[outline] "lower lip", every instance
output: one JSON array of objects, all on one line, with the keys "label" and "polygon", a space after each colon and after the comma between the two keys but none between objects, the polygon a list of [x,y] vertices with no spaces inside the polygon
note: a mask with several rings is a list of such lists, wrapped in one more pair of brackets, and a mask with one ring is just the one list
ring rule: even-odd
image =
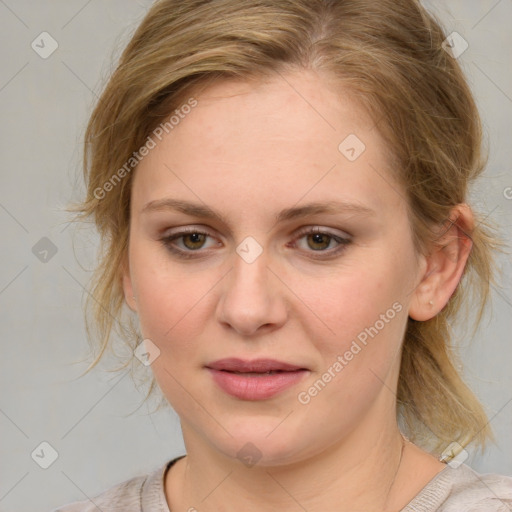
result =
[{"label": "lower lip", "polygon": [[268,375],[264,374],[252,376],[247,376],[208,368],[214,380],[221,389],[231,396],[245,400],[262,400],[267,399],[296,384],[309,372],[306,370],[301,370],[277,373]]}]

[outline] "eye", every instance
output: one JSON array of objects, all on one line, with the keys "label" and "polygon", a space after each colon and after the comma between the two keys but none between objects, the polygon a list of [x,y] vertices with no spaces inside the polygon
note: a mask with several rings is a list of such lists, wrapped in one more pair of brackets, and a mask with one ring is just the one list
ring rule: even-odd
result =
[{"label": "eye", "polygon": [[[205,242],[207,238],[212,237],[209,233],[196,228],[189,228],[165,237],[161,239],[164,246],[171,252],[181,257],[186,258],[195,257],[198,255],[192,254],[186,254],[199,251],[200,249],[204,248]],[[175,241],[182,239],[182,247],[177,249]]]},{"label": "eye", "polygon": [[[308,248],[315,252],[326,253],[329,255],[337,254],[348,246],[352,241],[348,238],[342,237],[328,231],[326,231],[321,228],[316,227],[314,228],[305,228],[298,233],[298,240],[305,239]],[[327,250],[332,243],[333,242],[337,244],[333,250]]]},{"label": "eye", "polygon": [[[181,231],[162,238],[161,241],[167,250],[181,258],[192,258],[201,256],[201,249],[205,249],[205,244],[208,238],[213,238],[211,234],[198,228],[191,227],[183,229]],[[295,240],[306,239],[307,247],[313,250],[303,249],[307,252],[311,252],[322,253],[317,256],[312,254],[312,257],[317,258],[332,256],[337,254],[343,250],[351,243],[351,239],[342,237],[318,227],[313,228],[309,227],[303,229],[296,234]],[[333,243],[337,245],[332,250],[327,250]],[[218,241],[212,246],[221,245]],[[182,244],[176,243],[178,240]],[[295,246],[295,242],[290,245]]]}]

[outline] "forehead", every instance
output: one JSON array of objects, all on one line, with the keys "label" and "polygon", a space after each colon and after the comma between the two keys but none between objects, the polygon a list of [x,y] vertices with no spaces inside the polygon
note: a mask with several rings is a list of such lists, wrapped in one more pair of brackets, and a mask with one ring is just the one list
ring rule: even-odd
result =
[{"label": "forehead", "polygon": [[[308,149],[321,139],[325,150],[337,150],[337,143],[347,130],[361,134],[373,128],[373,122],[364,110],[356,103],[355,96],[351,94],[327,75],[305,70],[290,72],[255,81],[229,80],[217,82],[197,94],[198,106],[190,116],[194,121],[194,125],[183,123],[175,133],[177,141],[191,135],[198,128],[202,129],[202,139],[195,142],[226,146],[229,142],[223,135],[229,135],[238,142],[245,141],[244,147],[277,143],[284,145],[288,142],[292,144],[302,139],[311,141],[304,149]],[[240,127],[244,128],[243,132],[238,131]]]},{"label": "forehead", "polygon": [[400,202],[400,197],[388,171],[388,151],[368,115],[340,86],[327,78],[311,72],[296,72],[256,82],[228,80],[216,83],[193,95],[198,103],[156,146],[138,166],[134,186],[135,201],[150,201],[166,196],[186,195],[193,199],[203,198],[226,207],[235,206],[237,198],[244,198],[244,205],[249,208],[245,196],[250,195],[255,206],[274,202],[285,208],[301,200],[318,201],[329,191],[330,198],[371,203],[374,208],[387,208]]}]

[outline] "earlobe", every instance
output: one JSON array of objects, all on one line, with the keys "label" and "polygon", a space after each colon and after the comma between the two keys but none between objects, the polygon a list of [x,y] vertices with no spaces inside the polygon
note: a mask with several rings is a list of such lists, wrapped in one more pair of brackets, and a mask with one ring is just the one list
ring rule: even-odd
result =
[{"label": "earlobe", "polygon": [[471,251],[472,243],[470,236],[474,226],[473,215],[468,205],[462,203],[453,209],[447,222],[439,229],[437,238],[432,242],[430,254],[425,257],[426,265],[422,278],[413,293],[409,309],[409,316],[415,320],[424,321],[431,319],[444,308],[455,291],[459,283]]}]

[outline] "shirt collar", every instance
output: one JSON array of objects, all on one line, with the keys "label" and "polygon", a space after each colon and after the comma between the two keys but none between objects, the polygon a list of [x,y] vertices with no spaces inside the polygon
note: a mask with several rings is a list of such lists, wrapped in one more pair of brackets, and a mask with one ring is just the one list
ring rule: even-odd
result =
[{"label": "shirt collar", "polygon": [[167,470],[178,460],[186,456],[184,454],[173,459],[156,470],[149,474],[142,487],[140,499],[140,508],[141,512],[171,512],[169,508],[165,494],[164,485],[164,480]]}]

